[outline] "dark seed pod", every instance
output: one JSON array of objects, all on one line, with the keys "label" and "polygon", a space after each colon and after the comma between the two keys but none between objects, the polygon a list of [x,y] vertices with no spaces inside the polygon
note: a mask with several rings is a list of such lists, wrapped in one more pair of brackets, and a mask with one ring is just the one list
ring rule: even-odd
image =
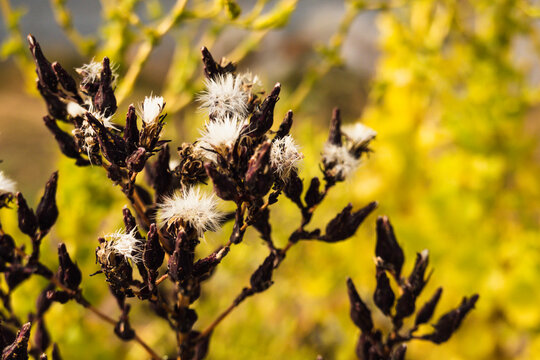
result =
[{"label": "dark seed pod", "polygon": [[59,349],[57,343],[53,344],[52,356],[52,360],[62,360]]},{"label": "dark seed pod", "polygon": [[201,50],[202,55],[202,59],[204,66],[204,71],[207,78],[213,79],[220,75],[223,75],[229,73],[233,73],[236,69],[236,65],[230,62],[224,62],[223,60],[221,64],[216,63],[211,54],[206,47],[202,47]]},{"label": "dark seed pod", "polygon": [[350,302],[350,317],[357,327],[361,329],[364,334],[370,333],[373,328],[373,324],[370,310],[361,299],[356,289],[352,280],[349,277],[347,280],[348,294]]},{"label": "dark seed pod", "polygon": [[417,254],[415,265],[408,279],[408,283],[409,283],[413,292],[416,296],[420,295],[429,278],[425,279],[425,274],[429,261],[429,257],[428,252],[429,251],[425,250]]},{"label": "dark seed pod", "polygon": [[231,179],[222,172],[218,171],[216,167],[213,163],[206,163],[205,166],[206,172],[213,182],[216,195],[222,199],[227,201],[231,200],[236,201],[239,195],[235,184],[232,179]]},{"label": "dark seed pod", "polygon": [[138,147],[139,135],[139,131],[137,127],[137,117],[135,107],[131,104],[128,109],[126,117],[126,125],[124,129],[124,140],[126,144],[126,153],[133,153]]},{"label": "dark seed pod", "polygon": [[441,296],[443,290],[440,286],[435,293],[429,301],[425,303],[422,307],[417,313],[415,321],[415,327],[421,324],[426,323],[430,320],[433,314]]},{"label": "dark seed pod", "polygon": [[253,196],[258,198],[264,196],[271,189],[273,182],[270,169],[270,158],[271,142],[268,141],[261,144],[249,161],[245,179],[245,183],[251,194]]},{"label": "dark seed pod", "polygon": [[2,354],[2,360],[28,360],[28,343],[30,335],[31,323],[27,323],[23,325],[18,333],[14,342],[3,349]]},{"label": "dark seed pod", "polygon": [[157,271],[162,264],[164,259],[165,253],[159,242],[159,236],[156,224],[151,224],[149,231],[147,235],[147,240],[143,254],[143,262],[146,267],[150,270]]},{"label": "dark seed pod", "polygon": [[274,266],[275,257],[274,253],[271,253],[258,268],[252,275],[250,279],[251,289],[255,292],[261,292],[269,288],[273,284],[272,277]]},{"label": "dark seed pod", "polygon": [[112,115],[116,112],[117,108],[116,97],[115,99],[114,91],[112,88],[112,80],[113,82],[112,73],[108,57],[104,57],[102,64],[102,67],[100,83],[98,90],[93,100],[94,105],[97,111],[107,117]]},{"label": "dark seed pod", "polygon": [[335,218],[330,221],[326,227],[326,234],[319,239],[326,242],[338,242],[349,238],[354,235],[358,228],[364,220],[377,206],[377,202],[372,202],[365,207],[351,214],[352,204],[350,204],[343,209]]},{"label": "dark seed pod", "polygon": [[212,274],[221,261],[221,260],[229,251],[230,247],[223,247],[225,248],[220,248],[208,256],[199,260],[194,264],[193,269],[193,276],[199,281],[203,281],[209,278]]},{"label": "dark seed pod", "polygon": [[285,184],[284,191],[285,195],[295,203],[299,208],[303,209],[303,204],[301,200],[301,197],[303,189],[303,181],[299,178],[298,173],[294,171],[295,172],[291,172],[291,176],[289,177],[289,181]]},{"label": "dark seed pod", "polygon": [[277,83],[272,91],[269,96],[265,99],[261,105],[260,110],[256,112],[251,118],[247,133],[250,137],[257,138],[262,136],[269,130],[270,130],[273,124],[274,111],[275,105],[279,99],[279,95],[281,88],[280,83]]},{"label": "dark seed pod", "polygon": [[400,276],[402,267],[404,262],[404,254],[396,239],[394,232],[389,220],[386,216],[377,218],[377,240],[375,253],[384,263],[383,265],[390,268],[390,270],[394,271],[397,277]]},{"label": "dark seed pod", "polygon": [[67,251],[65,244],[61,243],[58,247],[59,264],[58,277],[60,282],[67,287],[72,290],[77,290],[81,282],[82,278],[82,274],[77,265],[73,263]]},{"label": "dark seed pod", "polygon": [[41,316],[42,318],[45,313],[50,307],[52,303],[52,299],[48,297],[48,292],[53,291],[55,287],[54,284],[50,284],[40,293],[36,301],[36,317],[40,318]]},{"label": "dark seed pod", "polygon": [[58,217],[58,209],[56,203],[56,195],[58,176],[58,172],[54,172],[46,184],[44,194],[39,203],[36,209],[36,213],[40,230],[46,233],[55,223]]},{"label": "dark seed pod", "polygon": [[77,159],[84,163],[84,161],[81,157],[77,146],[73,137],[69,134],[61,130],[58,126],[55,119],[49,116],[45,116],[43,119],[46,126],[54,136],[58,144],[60,149],[63,154],[70,158]]},{"label": "dark seed pod", "polygon": [[373,298],[375,304],[386,316],[390,315],[390,312],[395,300],[395,296],[390,285],[390,283],[385,271],[380,269],[377,269],[376,279],[377,283],[376,289],[374,293]]},{"label": "dark seed pod", "polygon": [[288,135],[292,126],[293,122],[293,114],[292,110],[289,110],[286,115],[279,128],[273,140],[274,141],[278,140]]},{"label": "dark seed pod", "polygon": [[334,108],[333,111],[331,123],[329,132],[328,143],[338,146],[342,145],[341,122],[340,110],[338,108]]},{"label": "dark seed pod", "polygon": [[36,71],[40,83],[43,87],[48,88],[51,92],[56,92],[57,88],[58,82],[57,78],[52,68],[51,63],[47,60],[42,52],[41,48],[39,44],[33,35],[28,35],[27,38],[29,45],[30,50],[34,59],[36,66]]},{"label": "dark seed pod", "polygon": [[60,84],[69,94],[77,103],[82,104],[83,101],[78,92],[78,88],[75,80],[58,62],[54,62],[51,66]]},{"label": "dark seed pod", "polygon": [[319,190],[320,185],[320,181],[317,177],[313,177],[311,181],[308,189],[305,195],[304,199],[307,208],[310,208],[315,205],[319,203],[322,199],[322,195]]},{"label": "dark seed pod", "polygon": [[398,300],[396,304],[396,313],[394,319],[394,323],[400,327],[401,325],[401,320],[413,314],[415,310],[416,297],[413,292],[409,287],[406,287],[403,292],[403,293]]},{"label": "dark seed pod", "polygon": [[141,147],[137,148],[132,154],[127,157],[126,162],[127,168],[132,171],[136,173],[141,172],[144,168],[146,161],[148,157],[145,148]]},{"label": "dark seed pod", "polygon": [[20,230],[25,234],[31,237],[35,235],[38,227],[38,220],[34,212],[28,205],[22,193],[19,192],[16,194],[18,206],[18,222]]}]

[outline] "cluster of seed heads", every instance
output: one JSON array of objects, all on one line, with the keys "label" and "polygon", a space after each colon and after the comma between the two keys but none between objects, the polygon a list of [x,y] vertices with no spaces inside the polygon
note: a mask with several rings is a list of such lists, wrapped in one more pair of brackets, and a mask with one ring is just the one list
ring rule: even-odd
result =
[{"label": "cluster of seed heads", "polygon": [[[58,268],[55,272],[40,261],[40,244],[58,218],[55,198],[58,174],[53,174],[35,211],[29,207],[22,194],[15,192],[15,184],[0,171],[0,207],[7,207],[16,199],[19,229],[33,242],[30,254],[0,227],[0,266],[11,292],[0,294],[6,312],[0,312],[0,341],[3,347],[2,360],[33,357],[60,359],[59,346],[53,343],[45,325],[45,313],[55,303],[77,302],[114,326],[114,332],[121,340],[139,342],[154,360],[162,358],[131,326],[129,312],[136,301],[146,302],[158,317],[166,320],[176,343],[176,352],[165,355],[185,360],[201,360],[207,356],[213,331],[230,312],[251,296],[263,292],[273,285],[273,274],[296,243],[306,240],[334,243],[351,238],[361,224],[377,206],[376,201],[356,209],[349,203],[323,227],[311,223],[315,211],[336,184],[350,178],[369,152],[375,131],[360,123],[342,126],[339,109],[333,112],[328,139],[321,151],[322,181],[318,176],[304,181],[299,174],[303,155],[292,134],[293,112],[287,112],[277,130],[273,131],[275,105],[282,87],[279,83],[267,94],[257,76],[237,73],[235,65],[223,59],[219,64],[206,48],[201,49],[207,88],[198,98],[201,109],[208,116],[197,140],[178,146],[176,158],[170,153],[169,141],[161,138],[165,117],[165,100],[158,96],[148,96],[138,106],[130,105],[124,116],[119,114],[114,90],[118,75],[108,58],[87,64],[76,70],[79,82],[58,63],[48,61],[35,37],[28,35],[29,46],[36,65],[37,87],[47,106],[44,123],[56,139],[61,151],[79,166],[101,167],[125,195],[130,205],[122,208],[124,228],[99,238],[96,250],[96,268],[92,269],[93,275],[103,277],[118,305],[118,315],[102,313],[84,297],[81,285],[84,276],[78,265],[71,258],[64,243],[58,246]],[[437,343],[448,341],[478,297],[465,298],[458,308],[440,318],[433,333],[419,337],[415,333],[418,326],[430,320],[441,291],[418,311],[415,326],[404,334],[403,319],[414,314],[416,301],[426,282],[427,252],[420,253],[410,277],[400,276],[404,257],[387,219],[379,218],[377,225],[376,266],[377,284],[373,303],[392,320],[394,328],[386,339],[374,327],[370,312],[349,279],[348,283],[352,319],[362,332],[357,348],[359,359],[403,359],[404,343],[417,337]],[[207,326],[199,323],[195,304],[204,286],[233,247],[242,242],[249,226],[256,229],[269,253],[226,310]],[[10,293],[33,274],[49,280],[36,302],[36,312],[25,325],[15,314],[10,303]],[[270,219],[274,206],[284,195],[295,204],[301,215],[300,224],[290,235],[284,248],[276,245]],[[216,231],[227,221],[234,222],[228,240],[209,254],[197,257],[196,248],[207,231]],[[219,202],[231,202],[237,209],[231,213],[221,212]],[[393,277],[400,289],[399,299],[392,291],[387,274]],[[33,327],[34,336],[30,345],[30,332]],[[62,129],[73,127],[70,133]]]}]

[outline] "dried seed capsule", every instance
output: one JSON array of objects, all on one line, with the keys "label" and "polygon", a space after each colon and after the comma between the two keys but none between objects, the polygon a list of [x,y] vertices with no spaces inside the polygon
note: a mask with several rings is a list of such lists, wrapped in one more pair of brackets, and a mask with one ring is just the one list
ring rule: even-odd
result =
[{"label": "dried seed capsule", "polygon": [[251,289],[255,292],[261,292],[269,288],[273,284],[272,277],[273,272],[274,268],[275,254],[271,253],[258,268],[252,275],[250,279]]},{"label": "dried seed capsule", "polygon": [[252,196],[257,197],[262,197],[272,188],[273,180],[270,170],[270,158],[271,142],[267,141],[261,144],[249,161],[248,165],[248,169],[245,176],[245,183]]},{"label": "dried seed capsule", "polygon": [[415,296],[418,296],[421,292],[426,284],[429,278],[425,279],[425,272],[429,262],[429,255],[428,250],[425,250],[417,254],[415,265],[408,279],[408,283],[409,283]]},{"label": "dried seed capsule", "polygon": [[112,72],[110,67],[110,63],[108,57],[104,57],[102,64],[100,83],[98,90],[93,100],[94,105],[97,111],[101,114],[106,117],[113,115],[116,111],[117,107],[116,99],[111,85],[113,80],[112,76]]},{"label": "dried seed capsule", "polygon": [[400,328],[403,321],[401,320],[413,314],[415,310],[416,297],[413,292],[409,287],[406,287],[403,292],[403,293],[398,300],[396,304],[396,313],[394,319],[394,323]]},{"label": "dried seed capsule", "polygon": [[39,227],[42,232],[48,232],[50,228],[54,225],[58,217],[58,209],[56,203],[56,195],[58,176],[58,172],[54,172],[46,184],[44,194],[39,203],[36,209],[36,213]]},{"label": "dried seed capsule", "polygon": [[77,159],[81,161],[83,160],[80,155],[79,150],[72,136],[65,132],[60,129],[57,124],[54,118],[46,115],[43,119],[46,126],[51,132],[54,136],[58,144],[60,149],[63,154],[70,158]]},{"label": "dried seed capsule", "polygon": [[124,140],[126,144],[126,152],[131,153],[138,148],[139,135],[139,131],[137,127],[137,117],[135,107],[131,104],[128,109],[126,117],[126,125],[124,129]]},{"label": "dried seed capsule", "polygon": [[293,122],[293,114],[292,110],[289,110],[286,115],[279,128],[273,140],[274,141],[281,139],[288,135],[292,126]]},{"label": "dried seed capsule", "polygon": [[41,48],[39,44],[36,40],[34,36],[28,34],[27,38],[29,45],[30,50],[34,59],[36,66],[36,72],[38,76],[39,81],[42,86],[47,88],[51,91],[56,92],[58,83],[58,80],[51,66],[51,64],[46,58],[42,52]]},{"label": "dried seed capsule", "polygon": [[59,264],[58,277],[60,282],[67,287],[72,290],[77,290],[80,284],[82,279],[82,275],[80,270],[77,265],[73,263],[67,251],[65,244],[61,243],[58,247]]},{"label": "dried seed capsule", "polygon": [[31,237],[34,236],[38,227],[38,220],[34,212],[28,205],[22,193],[19,192],[16,194],[18,206],[18,222],[20,230],[27,235]]},{"label": "dried seed capsule", "polygon": [[340,111],[339,108],[334,108],[333,111],[331,123],[329,132],[328,143],[335,145],[340,147],[342,144],[341,121]]},{"label": "dried seed capsule", "polygon": [[352,204],[348,205],[327,224],[326,229],[326,234],[319,239],[326,242],[335,242],[344,240],[354,235],[359,226],[364,220],[377,206],[377,202],[372,202],[360,210],[359,210],[351,214]]},{"label": "dried seed capsule", "polygon": [[377,218],[377,240],[375,254],[384,262],[383,266],[386,267],[395,272],[396,276],[400,276],[402,267],[404,262],[404,254],[396,239],[394,232],[389,220],[386,216]]},{"label": "dried seed capsule", "polygon": [[281,88],[280,83],[277,83],[272,91],[269,96],[265,99],[261,105],[260,110],[255,113],[250,119],[250,122],[247,134],[251,137],[255,138],[263,136],[267,131],[271,129],[273,123],[274,111],[275,105],[279,99],[279,95]]},{"label": "dried seed capsule", "polygon": [[156,224],[151,224],[149,231],[147,235],[147,240],[143,254],[143,262],[146,267],[150,270],[157,271],[163,262],[165,253],[159,242],[159,235],[157,229]]},{"label": "dried seed capsule", "polygon": [[320,180],[316,177],[314,177],[311,181],[308,189],[305,195],[304,199],[307,208],[310,208],[315,205],[319,203],[322,199],[322,195],[319,191],[320,184]]},{"label": "dried seed capsule", "polygon": [[2,352],[2,360],[24,360],[28,359],[28,343],[30,335],[31,326],[30,322],[24,324],[21,328],[12,344],[5,347]]},{"label": "dried seed capsule", "polygon": [[132,154],[127,157],[126,162],[127,168],[132,171],[136,173],[141,172],[144,168],[146,161],[148,157],[145,148],[141,147],[137,148]]},{"label": "dried seed capsule", "polygon": [[386,316],[390,315],[390,312],[395,300],[395,296],[390,285],[390,283],[385,271],[381,269],[377,269],[376,279],[377,283],[376,289],[374,293],[373,298],[375,304]]},{"label": "dried seed capsule", "polygon": [[433,314],[441,296],[443,290],[440,286],[435,293],[429,301],[425,303],[422,307],[417,313],[415,321],[415,327],[421,324],[426,323],[430,320]]},{"label": "dried seed capsule", "polygon": [[349,277],[347,280],[348,294],[350,302],[350,316],[355,325],[361,329],[363,333],[367,334],[370,333],[373,328],[373,324],[370,310],[361,299],[356,289],[352,280]]},{"label": "dried seed capsule", "polygon": [[53,344],[52,356],[52,360],[62,360],[59,349],[57,343]]},{"label": "dried seed capsule", "polygon": [[301,196],[303,189],[303,182],[299,177],[297,172],[292,172],[288,182],[285,184],[284,191],[285,195],[295,203],[299,208],[303,208],[303,204],[301,200]]},{"label": "dried seed capsule", "polygon": [[231,200],[236,201],[239,195],[234,181],[222,172],[217,170],[215,163],[206,163],[205,166],[206,172],[213,182],[216,195],[222,199],[227,201]]},{"label": "dried seed capsule", "polygon": [[57,78],[62,87],[78,102],[76,103],[82,104],[83,101],[78,92],[78,88],[75,80],[58,62],[54,62],[51,66],[56,75]]}]

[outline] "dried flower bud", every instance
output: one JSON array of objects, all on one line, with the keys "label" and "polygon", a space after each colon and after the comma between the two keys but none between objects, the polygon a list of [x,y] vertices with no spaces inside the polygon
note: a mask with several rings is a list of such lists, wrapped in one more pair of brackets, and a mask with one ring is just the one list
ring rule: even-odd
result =
[{"label": "dried flower bud", "polygon": [[415,265],[408,279],[408,282],[415,296],[419,296],[421,292],[429,279],[429,275],[427,279],[424,278],[426,269],[428,265],[429,261],[429,254],[428,250],[425,250],[417,254]]},{"label": "dried flower bud", "polygon": [[77,265],[73,263],[67,251],[65,244],[61,243],[58,247],[59,264],[58,277],[59,281],[68,288],[72,290],[77,290],[82,280],[82,275],[80,270]]},{"label": "dried flower bud", "polygon": [[320,240],[327,242],[335,242],[344,240],[354,235],[357,229],[368,215],[377,207],[378,203],[373,201],[363,208],[351,214],[352,204],[348,205],[327,224],[325,235]]},{"label": "dried flower bud", "polygon": [[317,177],[313,177],[311,181],[308,189],[306,192],[304,199],[307,208],[310,208],[319,203],[323,199],[323,195],[321,194],[319,190],[320,185],[320,181]]},{"label": "dried flower bud", "polygon": [[165,195],[171,194],[170,193],[172,182],[172,175],[169,168],[170,158],[169,146],[166,143],[161,149],[158,154],[157,160],[151,164],[146,167],[147,171],[146,172],[149,178],[149,181],[155,191],[155,196],[156,200],[159,200]]},{"label": "dried flower bud", "polygon": [[473,309],[478,299],[479,295],[474,295],[470,298],[464,297],[459,307],[445,314],[439,318],[438,322],[434,325],[435,331],[434,333],[423,336],[423,338],[431,341],[437,344],[440,344],[447,341],[459,327],[462,321],[469,311]]},{"label": "dried flower bud", "polygon": [[68,157],[78,160],[78,165],[85,165],[85,160],[82,159],[80,155],[79,150],[72,136],[60,129],[57,124],[55,119],[49,116],[45,116],[43,119],[46,126],[51,132],[54,136],[57,142],[62,153]]},{"label": "dried flower bud", "polygon": [[42,86],[48,88],[51,92],[56,92],[58,83],[58,80],[51,66],[51,64],[45,57],[38,42],[36,40],[34,36],[28,34],[27,38],[29,45],[30,50],[34,59],[36,66],[36,72],[38,76],[39,81]]},{"label": "dried flower bud", "polygon": [[55,94],[48,88],[44,86],[38,81],[37,84],[37,88],[40,94],[45,101],[47,108],[48,113],[54,118],[59,119],[57,120],[67,121],[67,107],[65,102],[64,102]]},{"label": "dried flower bud", "polygon": [[274,137],[274,141],[281,139],[288,135],[292,126],[293,122],[293,114],[292,110],[289,110],[286,115]]},{"label": "dried flower bud", "polygon": [[404,254],[396,239],[390,220],[385,216],[377,218],[377,239],[375,255],[383,261],[382,265],[395,273],[398,278],[400,276],[402,267],[404,262]]},{"label": "dried flower bud", "polygon": [[341,122],[340,109],[338,108],[334,108],[333,111],[331,123],[329,132],[328,143],[332,144],[336,146],[341,147],[342,145],[342,141],[341,136],[342,138],[341,127]]},{"label": "dried flower bud", "polygon": [[208,175],[212,180],[214,185],[214,191],[218,197],[224,200],[228,201],[230,200],[237,201],[239,194],[235,184],[232,179],[231,179],[222,172],[217,170],[216,165],[212,163],[206,163],[205,168]]},{"label": "dried flower bud", "polygon": [[168,265],[168,273],[171,280],[175,282],[179,282],[184,280],[191,275],[193,266],[194,255],[188,244],[190,241],[186,233],[182,228],[178,232],[174,251],[169,258]]},{"label": "dried flower bud", "polygon": [[116,112],[117,108],[117,104],[112,85],[113,80],[114,80],[108,57],[104,57],[102,64],[100,83],[98,90],[93,100],[94,105],[97,111],[104,116],[108,117],[112,115]]},{"label": "dried flower bud", "polygon": [[31,237],[34,236],[38,227],[38,220],[33,210],[29,208],[27,203],[21,192],[19,192],[15,195],[17,196],[18,210],[18,222],[20,230],[25,234]]},{"label": "dried flower bud", "polygon": [[0,234],[0,258],[5,261],[8,262],[13,262],[15,259],[15,243],[12,237],[8,234],[3,233],[5,234]]},{"label": "dried flower bud", "polygon": [[230,247],[223,247],[225,248],[220,248],[205,258],[199,260],[194,264],[193,269],[193,276],[199,280],[197,281],[203,281],[209,278],[212,274],[221,260],[229,251]]},{"label": "dried flower bud", "polygon": [[395,325],[399,328],[402,324],[402,319],[403,319],[413,314],[415,310],[416,297],[410,287],[404,287],[403,291],[396,304],[396,313],[393,320]]},{"label": "dried flower bud", "polygon": [[356,289],[352,280],[349,277],[347,280],[348,293],[351,307],[350,310],[350,316],[355,325],[361,329],[364,334],[370,333],[373,327],[373,321],[372,323],[371,313],[369,309],[361,299]]},{"label": "dried flower bud", "polygon": [[127,168],[132,171],[136,173],[141,172],[144,168],[146,161],[148,157],[145,148],[141,147],[138,148],[138,149],[134,151],[131,155],[127,157],[126,162]]},{"label": "dried flower bud", "polygon": [[30,335],[31,323],[27,323],[23,325],[18,333],[14,342],[3,349],[2,354],[2,360],[24,360],[28,359],[28,343]]},{"label": "dried flower bud", "polygon": [[233,63],[228,62],[222,65],[215,62],[211,54],[206,47],[202,47],[201,50],[202,55],[202,59],[204,66],[204,71],[207,78],[212,79],[219,75],[223,75],[225,74],[234,72],[236,67]]},{"label": "dried flower bud", "polygon": [[275,105],[279,99],[279,95],[281,88],[281,84],[277,83],[272,91],[269,96],[265,99],[261,105],[259,110],[250,118],[249,130],[248,131],[249,136],[254,137],[254,138],[263,136],[268,130],[270,130],[273,124],[274,110]]},{"label": "dried flower bud", "polygon": [[272,188],[273,180],[270,171],[270,160],[271,142],[267,141],[260,145],[249,161],[248,165],[248,169],[245,176],[245,183],[251,194],[256,197],[262,197]]},{"label": "dried flower bud", "polygon": [[137,117],[135,107],[131,104],[128,109],[126,117],[126,125],[124,129],[124,140],[127,147],[126,152],[131,153],[138,148],[139,135],[139,131],[137,127]]},{"label": "dried flower bud", "polygon": [[395,296],[390,285],[390,283],[385,271],[377,268],[376,281],[377,279],[377,285],[374,293],[373,298],[375,304],[385,315],[389,316],[393,305],[395,300]]},{"label": "dried flower bud", "polygon": [[285,195],[295,203],[299,208],[303,208],[303,204],[301,200],[301,195],[303,191],[303,183],[296,172],[292,172],[288,182],[285,184],[284,191]]},{"label": "dried flower bud", "polygon": [[83,101],[79,94],[76,82],[72,76],[57,62],[53,62],[51,66],[58,80],[61,85],[77,103],[82,103]]},{"label": "dried flower bud", "polygon": [[59,349],[57,343],[53,344],[52,356],[52,360],[62,360]]},{"label": "dried flower bud", "polygon": [[443,290],[440,286],[435,293],[429,301],[427,301],[417,313],[415,321],[415,327],[421,324],[426,323],[430,320],[433,314],[441,296]]},{"label": "dried flower bud", "polygon": [[39,295],[36,301],[36,317],[40,318],[41,316],[42,318],[45,313],[50,307],[53,301],[48,295],[49,292],[54,290],[55,287],[54,284],[49,284]]},{"label": "dried flower bud", "polygon": [[272,277],[273,272],[274,268],[274,263],[276,258],[274,253],[272,253],[266,257],[264,261],[252,275],[250,279],[251,288],[255,293],[263,291],[267,289],[273,284]]},{"label": "dried flower bud", "polygon": [[41,199],[36,209],[36,214],[40,230],[43,232],[48,232],[50,228],[54,225],[58,217],[58,209],[56,203],[56,195],[58,176],[58,172],[54,172],[46,184],[44,194]]},{"label": "dried flower bud", "polygon": [[146,267],[150,270],[157,271],[163,262],[165,253],[159,242],[159,235],[157,229],[156,224],[151,224],[149,231],[147,235],[147,241],[144,249],[143,256],[143,262]]}]

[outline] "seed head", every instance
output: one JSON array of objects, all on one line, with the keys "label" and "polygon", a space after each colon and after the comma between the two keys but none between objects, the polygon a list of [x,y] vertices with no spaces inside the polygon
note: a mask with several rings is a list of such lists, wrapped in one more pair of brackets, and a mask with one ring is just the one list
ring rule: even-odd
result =
[{"label": "seed head", "polygon": [[[233,117],[227,116],[223,118],[215,121],[208,121],[205,125],[204,130],[201,131],[201,136],[199,139],[199,148],[207,148],[216,150],[218,153],[221,149],[232,147],[241,134],[242,129],[246,124],[246,120],[235,116]],[[205,151],[205,156],[210,160],[215,161],[216,157],[214,152],[209,151]]]},{"label": "seed head", "polygon": [[143,122],[147,126],[152,126],[158,122],[162,111],[165,105],[164,98],[159,96],[149,96],[151,97],[146,97],[140,107],[139,111],[139,115]]},{"label": "seed head", "polygon": [[82,117],[87,111],[86,109],[77,103],[73,101],[71,101],[67,103],[67,107],[66,107],[68,114],[72,117]]},{"label": "seed head", "polygon": [[5,176],[3,172],[1,170],[0,172],[0,194],[13,193],[17,192],[16,191],[16,183],[12,180]]},{"label": "seed head", "polygon": [[377,132],[363,124],[359,122],[354,124],[343,126],[341,130],[344,135],[353,143],[355,147],[366,146],[370,141],[374,139],[377,134]]},{"label": "seed head", "polygon": [[292,171],[298,170],[298,163],[303,159],[303,154],[299,152],[299,148],[290,134],[273,142],[270,155],[270,163],[275,172],[284,182],[287,181]]},{"label": "seed head", "polygon": [[229,74],[217,76],[211,79],[206,79],[205,84],[207,90],[199,96],[199,100],[203,109],[208,109],[209,115],[213,118],[222,118],[226,116],[247,116],[247,103],[249,96],[248,92],[244,91],[244,81],[242,77]]},{"label": "seed head", "polygon": [[[90,63],[84,64],[80,67],[75,69],[77,73],[83,77],[83,82],[88,83],[94,83],[100,80],[101,74],[102,69],[103,71],[103,66],[102,62],[97,62],[92,59]],[[117,66],[113,64],[110,65],[112,74],[111,77],[114,86],[114,83],[118,77],[116,70]]]},{"label": "seed head", "polygon": [[331,170],[336,178],[343,180],[351,175],[358,166],[360,162],[345,146],[337,146],[327,142],[324,146],[322,154],[322,160],[325,168]]},{"label": "seed head", "polygon": [[207,230],[214,231],[219,229],[223,214],[217,210],[217,199],[214,194],[209,195],[202,193],[198,187],[191,187],[190,189],[175,192],[171,197],[165,198],[163,202],[159,205],[158,216],[158,223],[161,227],[166,224],[179,223],[184,226],[189,226],[195,230],[201,238]]},{"label": "seed head", "polygon": [[135,235],[138,229],[134,228],[128,234],[123,230],[119,230],[114,233],[103,236],[107,242],[104,247],[102,245],[103,252],[102,256],[107,256],[113,253],[116,253],[121,255],[133,262],[138,263],[142,261],[142,256],[144,248],[144,242],[141,240],[136,238]]}]

